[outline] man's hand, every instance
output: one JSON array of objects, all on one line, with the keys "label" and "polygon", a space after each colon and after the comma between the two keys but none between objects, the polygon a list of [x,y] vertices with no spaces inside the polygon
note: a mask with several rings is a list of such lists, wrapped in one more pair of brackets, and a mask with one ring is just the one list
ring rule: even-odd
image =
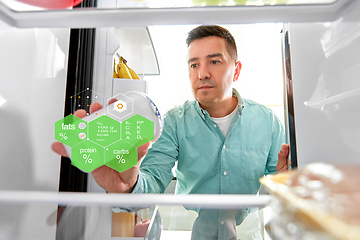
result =
[{"label": "man's hand", "polygon": [[[91,173],[98,184],[109,193],[131,193],[137,181],[139,170],[140,165],[140,161],[144,155],[146,155],[148,148],[151,143],[149,142],[139,147],[138,148],[138,164],[135,166],[121,173],[105,165],[102,166],[92,171]],[[58,142],[53,142],[52,147],[53,151],[63,156],[68,157],[65,149],[62,143]],[[101,109],[102,105],[98,102],[90,104],[90,114]],[[79,109],[73,114],[80,118],[87,116],[87,112],[83,109]],[[111,104],[117,101],[116,99],[112,99],[108,102]]]},{"label": "man's hand", "polygon": [[281,149],[278,155],[278,162],[276,166],[277,172],[283,172],[288,170],[288,162],[290,166],[291,164],[291,160],[287,158],[289,158],[290,149],[290,145],[288,144],[282,144]]}]

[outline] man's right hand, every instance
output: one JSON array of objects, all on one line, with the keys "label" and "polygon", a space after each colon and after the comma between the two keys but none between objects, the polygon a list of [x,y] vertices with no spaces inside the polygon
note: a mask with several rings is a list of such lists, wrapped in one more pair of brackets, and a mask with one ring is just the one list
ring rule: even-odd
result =
[{"label": "man's right hand", "polygon": [[[148,148],[151,143],[149,142],[139,147],[138,148],[138,164],[135,166],[121,173],[105,165],[102,166],[92,171],[91,173],[97,183],[105,190],[110,193],[131,193],[137,181],[141,160],[144,155],[146,155]],[[62,143],[58,142],[53,142],[52,147],[53,151],[63,156],[68,157],[65,149]],[[90,113],[97,111],[103,107],[100,103],[94,103],[90,105]],[[80,118],[87,116],[87,112],[82,109],[78,109],[74,114]],[[113,99],[108,102],[111,104],[117,101],[116,99]]]}]

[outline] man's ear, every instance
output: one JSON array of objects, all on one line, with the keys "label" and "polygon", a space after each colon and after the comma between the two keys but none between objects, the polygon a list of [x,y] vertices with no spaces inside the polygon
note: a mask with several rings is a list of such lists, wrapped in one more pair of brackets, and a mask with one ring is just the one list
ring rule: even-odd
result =
[{"label": "man's ear", "polygon": [[242,66],[241,62],[239,61],[238,60],[235,64],[235,70],[233,82],[236,82],[238,80]]}]

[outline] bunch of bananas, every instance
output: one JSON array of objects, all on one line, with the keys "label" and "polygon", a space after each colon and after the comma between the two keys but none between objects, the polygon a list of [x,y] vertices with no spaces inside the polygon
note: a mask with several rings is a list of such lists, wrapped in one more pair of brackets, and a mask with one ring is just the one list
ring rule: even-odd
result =
[{"label": "bunch of bananas", "polygon": [[127,66],[127,62],[122,56],[118,56],[119,58],[119,62],[116,66],[115,59],[114,60],[113,78],[117,78],[132,79],[139,79],[139,78],[135,71],[130,68]]}]

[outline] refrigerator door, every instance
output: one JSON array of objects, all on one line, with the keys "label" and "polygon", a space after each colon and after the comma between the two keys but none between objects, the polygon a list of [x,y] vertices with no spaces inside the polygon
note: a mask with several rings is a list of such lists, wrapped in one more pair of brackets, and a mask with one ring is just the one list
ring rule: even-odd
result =
[{"label": "refrigerator door", "polygon": [[[0,190],[37,191],[57,191],[59,184],[59,170],[60,157],[51,150],[49,143],[54,141],[54,122],[63,117],[64,107],[64,94],[66,81],[69,29],[17,29],[0,22],[0,77],[0,130],[1,134],[0,141],[0,186]],[[0,204],[0,239],[46,239],[41,236],[54,238],[56,227],[56,216],[57,204],[52,204],[41,206],[37,204],[7,205]]]},{"label": "refrigerator door", "polygon": [[332,22],[304,23],[289,23],[289,28],[294,105],[295,111],[296,134],[297,154],[300,167],[309,163],[318,161],[339,164],[359,164],[360,148],[360,83],[359,78],[360,70],[360,19],[359,15],[360,5],[358,1],[347,14]]}]

